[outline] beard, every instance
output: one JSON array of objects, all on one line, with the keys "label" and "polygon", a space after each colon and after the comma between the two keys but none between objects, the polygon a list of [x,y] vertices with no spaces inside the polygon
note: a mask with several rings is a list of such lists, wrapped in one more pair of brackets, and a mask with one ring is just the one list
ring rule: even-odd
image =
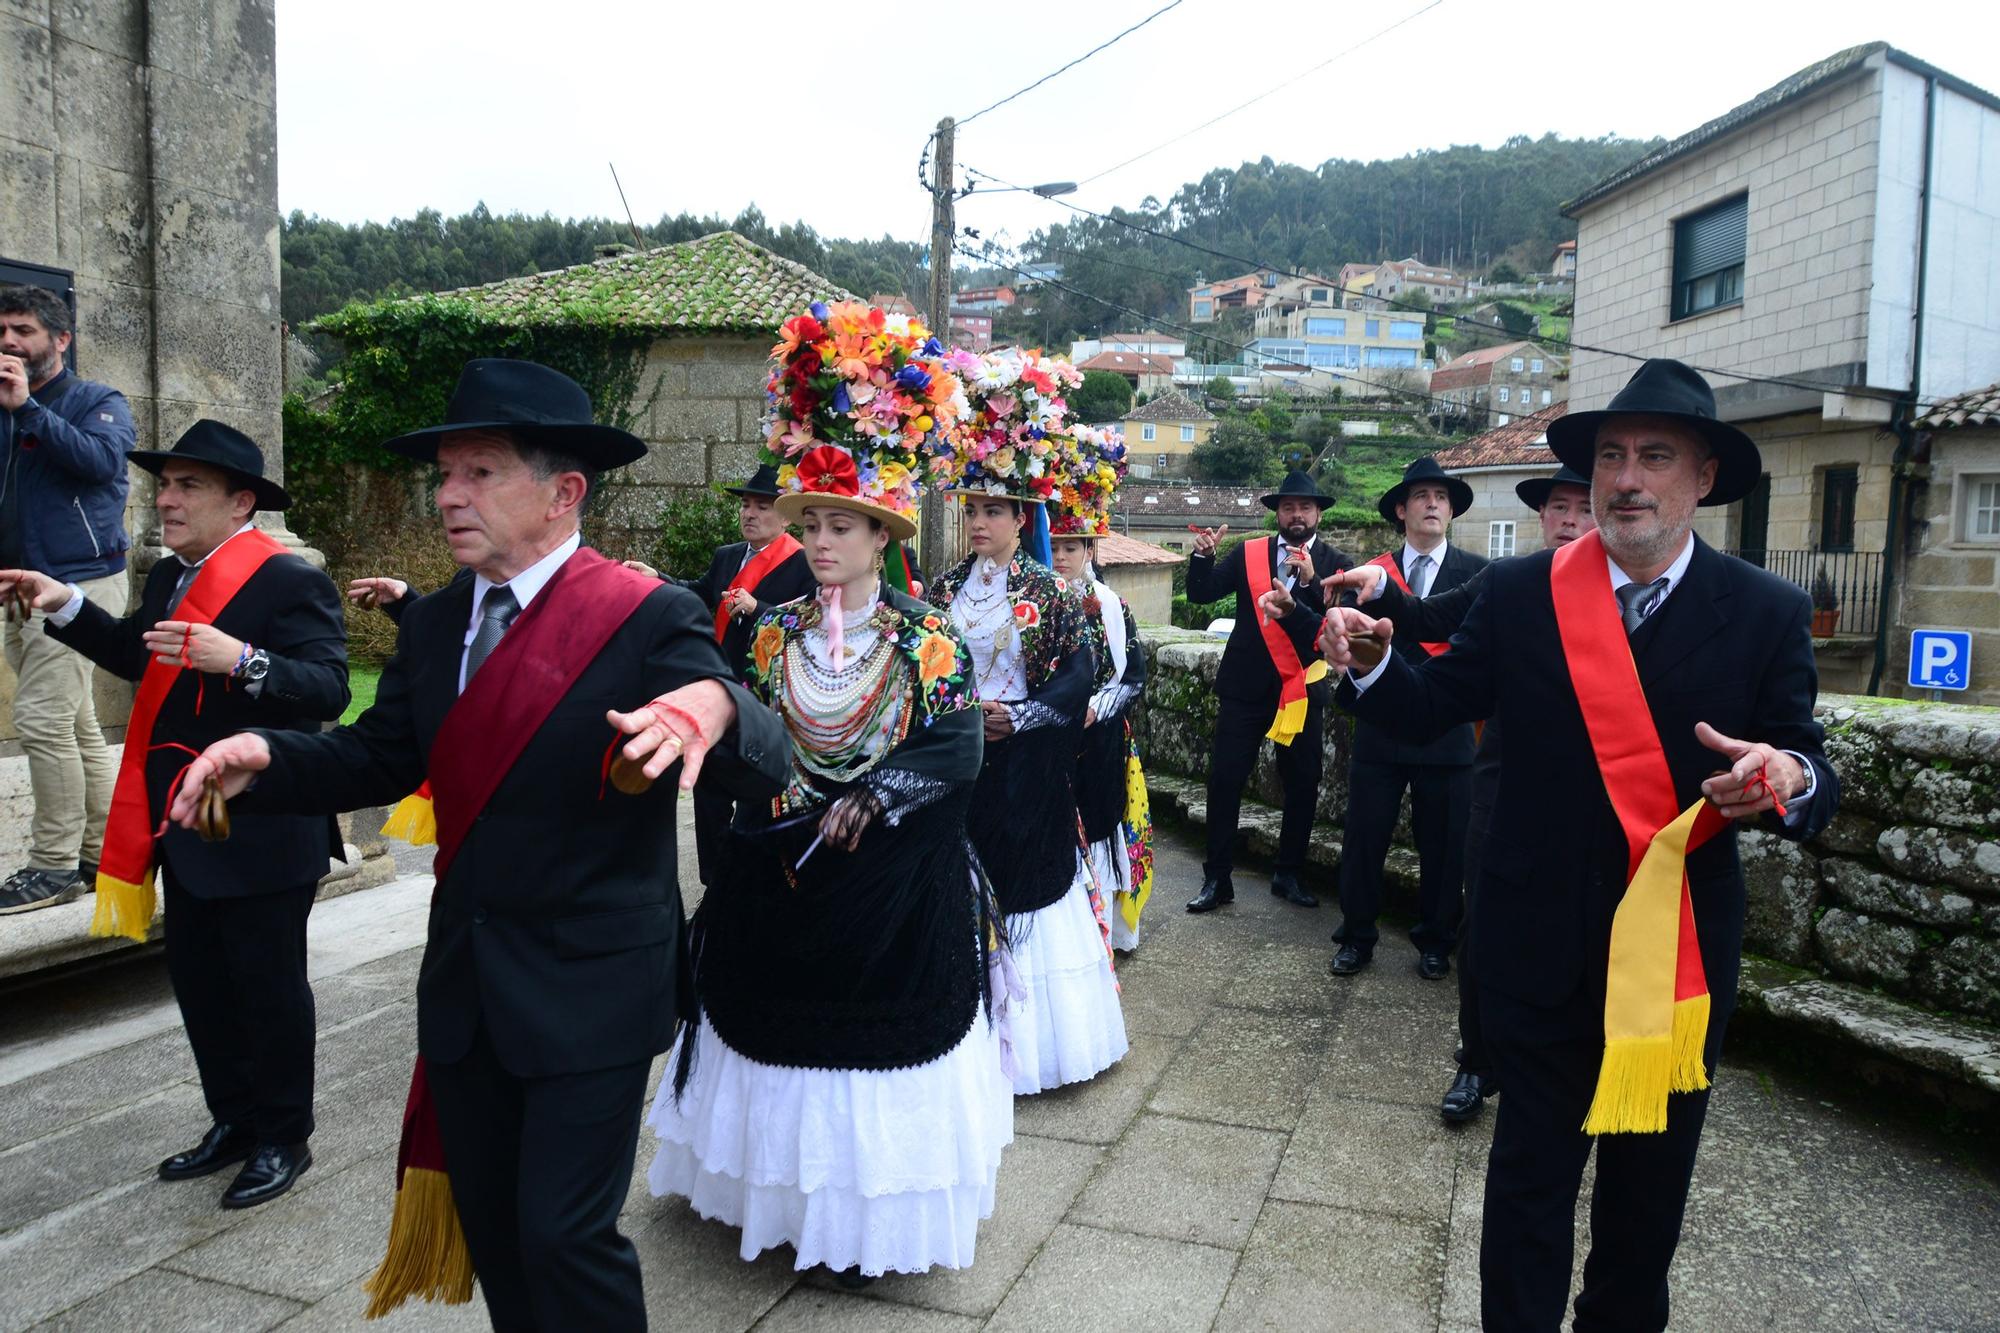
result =
[{"label": "beard", "polygon": [[28,379],[31,385],[40,384],[52,378],[63,367],[63,355],[52,348],[40,358],[23,357]]},{"label": "beard", "polygon": [[1615,513],[1615,507],[1642,502],[1641,494],[1636,492],[1617,492],[1609,495],[1600,507],[1593,496],[1593,510],[1600,536],[1607,551],[1622,568],[1644,568],[1671,559],[1685,543],[1694,512],[1694,504],[1681,505],[1657,498],[1653,499],[1649,517],[1637,523],[1622,522]]},{"label": "beard", "polygon": [[1312,532],[1312,526],[1301,519],[1295,519],[1281,526],[1281,533],[1291,546],[1302,545]]}]

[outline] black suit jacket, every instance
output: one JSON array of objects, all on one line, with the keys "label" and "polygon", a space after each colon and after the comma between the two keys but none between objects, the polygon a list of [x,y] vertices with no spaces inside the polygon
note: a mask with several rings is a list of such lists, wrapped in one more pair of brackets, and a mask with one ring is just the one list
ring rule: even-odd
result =
[{"label": "black suit jacket", "polygon": [[[1496,563],[1447,654],[1415,664],[1396,656],[1370,689],[1357,697],[1352,680],[1342,680],[1336,700],[1374,725],[1419,742],[1471,718],[1498,717],[1509,734],[1474,906],[1482,985],[1538,1008],[1602,1005],[1612,918],[1625,886],[1627,845],[1602,784],[1558,637],[1549,582],[1552,551]],[[1724,734],[1799,752],[1813,767],[1818,789],[1795,827],[1766,816],[1769,829],[1795,841],[1818,833],[1837,810],[1840,783],[1822,752],[1822,732],[1811,716],[1818,683],[1809,632],[1810,602],[1799,587],[1698,543],[1685,578],[1632,638],[1632,646],[1651,716],[1666,754],[1680,809],[1701,798],[1700,783],[1725,764],[1695,739],[1694,724],[1704,720]],[[1687,872],[1713,1003],[1720,1016],[1734,1003],[1746,902],[1733,824],[1688,857]]]},{"label": "black suit jacket", "polygon": [[[1281,683],[1260,629],[1256,601],[1250,590],[1244,553],[1250,542],[1244,542],[1217,559],[1199,554],[1191,555],[1186,579],[1188,600],[1199,603],[1212,602],[1233,594],[1235,599],[1234,623],[1217,674],[1217,696],[1277,707]],[[1282,622],[1304,662],[1311,661],[1317,620],[1324,608],[1318,580],[1351,567],[1350,557],[1318,537],[1310,547],[1315,577],[1296,581],[1292,596],[1306,615]],[[1276,533],[1259,533],[1271,538],[1269,562],[1274,574],[1280,546]],[[1323,698],[1323,687],[1313,686],[1314,695]]]},{"label": "black suit jacket", "polygon": [[[1453,728],[1429,742],[1413,743],[1365,722],[1355,728],[1352,755],[1356,761],[1413,765],[1467,765],[1473,761],[1477,740],[1471,724]],[[1489,563],[1454,543],[1448,543],[1443,559],[1431,581],[1426,600],[1449,594],[1473,580]],[[1429,656],[1421,646],[1424,637],[1401,632],[1403,627],[1399,622],[1397,635],[1391,639],[1392,651],[1414,665]],[[1400,560],[1401,548],[1390,554]],[[1390,580],[1389,591],[1399,591]]]},{"label": "black suit jacket", "polygon": [[[504,1067],[522,1078],[578,1072],[647,1060],[670,1045],[680,1007],[685,930],[676,869],[676,766],[640,796],[625,796],[603,782],[602,765],[613,736],[606,710],[627,710],[696,679],[724,681],[737,707],[738,723],[708,755],[701,778],[749,800],[776,795],[786,778],[791,747],[780,720],[731,679],[697,598],[664,584],[616,632],[534,734],[475,822],[432,899],[428,943],[418,982],[420,1048],[428,1059],[447,1064],[463,1058],[482,1024]],[[247,797],[270,808],[340,810],[392,803],[423,782],[438,729],[458,696],[458,674],[471,612],[472,584],[464,580],[416,601],[403,615],[396,654],[380,679],[375,705],[353,724],[316,736],[270,734],[273,762]]]},{"label": "black suit jacket", "polygon": [[[751,589],[758,603],[753,615],[730,618],[721,644],[723,655],[736,679],[742,679],[747,667],[751,633],[756,621],[777,606],[815,592],[818,586],[804,551],[800,549],[772,570]],[[734,542],[718,548],[707,571],[695,580],[667,580],[698,594],[712,615],[743,565],[748,542]]]},{"label": "black suit jacket", "polygon": [[[341,715],[349,701],[344,625],[339,597],[328,576],[297,556],[279,555],[265,561],[216,617],[215,627],[270,653],[271,666],[258,695],[225,676],[182,671],[166,696],[153,726],[152,745],[175,742],[197,752],[217,740],[251,727],[310,734]],[[208,844],[191,831],[170,824],[159,842],[159,853],[178,886],[198,898],[243,897],[296,888],[322,879],[342,843],[332,817],[237,813],[232,806],[231,837]],[[137,608],[121,620],[88,602],[68,627],[49,627],[49,633],[125,680],[138,681],[151,658],[140,637],[158,621],[170,619],[166,606],[185,566],[170,556],[151,569]],[[146,759],[147,790],[155,829],[164,816],[169,785],[193,756],[179,749],[155,749]]]}]

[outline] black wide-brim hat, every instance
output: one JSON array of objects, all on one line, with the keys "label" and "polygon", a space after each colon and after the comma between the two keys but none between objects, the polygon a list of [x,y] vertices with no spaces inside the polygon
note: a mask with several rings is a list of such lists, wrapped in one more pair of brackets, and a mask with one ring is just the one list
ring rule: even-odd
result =
[{"label": "black wide-brim hat", "polygon": [[1591,485],[1591,478],[1566,465],[1551,476],[1525,480],[1517,484],[1515,489],[1517,496],[1524,504],[1538,512],[1544,508],[1556,485],[1570,485],[1583,488],[1588,493]]},{"label": "black wide-brim hat", "polygon": [[760,465],[751,478],[739,485],[723,487],[724,492],[740,497],[754,496],[774,499],[781,493],[777,485],[777,465],[768,462]]},{"label": "black wide-brim hat", "polygon": [[220,422],[205,418],[198,420],[183,433],[170,450],[129,450],[126,456],[132,464],[159,477],[165,464],[171,461],[197,462],[219,469],[240,487],[254,493],[258,510],[283,511],[290,506],[290,497],[280,484],[264,477],[264,459],[260,447],[248,436]]},{"label": "black wide-brim hat", "polygon": [[418,461],[435,463],[442,438],[453,432],[483,430],[499,432],[570,455],[593,469],[604,470],[630,464],[646,455],[646,443],[625,431],[595,422],[588,394],[575,381],[555,370],[531,361],[501,358],[477,358],[465,364],[446,412],[446,422],[386,440],[383,448]]},{"label": "black wide-brim hat", "polygon": [[1624,417],[1661,417],[1687,423],[1707,438],[1718,466],[1714,484],[1699,503],[1703,506],[1721,506],[1740,500],[1754,489],[1762,473],[1761,454],[1755,442],[1739,428],[1718,419],[1713,391],[1698,371],[1673,359],[1657,358],[1646,360],[1603,410],[1565,414],[1546,430],[1550,447],[1565,466],[1586,474],[1594,473],[1595,435],[1602,424]]},{"label": "black wide-brim hat", "polygon": [[1319,493],[1317,485],[1307,473],[1302,471],[1290,471],[1284,478],[1278,491],[1261,497],[1262,503],[1266,508],[1275,512],[1283,498],[1309,499],[1323,509],[1336,505],[1336,499]]},{"label": "black wide-brim hat", "polygon": [[1395,512],[1396,505],[1404,503],[1410,490],[1419,483],[1436,483],[1445,486],[1450,499],[1454,518],[1460,516],[1473,505],[1473,491],[1468,483],[1445,472],[1429,454],[1414,460],[1406,466],[1402,479],[1382,495],[1378,502],[1378,511],[1385,521],[1400,528],[1402,524]]}]

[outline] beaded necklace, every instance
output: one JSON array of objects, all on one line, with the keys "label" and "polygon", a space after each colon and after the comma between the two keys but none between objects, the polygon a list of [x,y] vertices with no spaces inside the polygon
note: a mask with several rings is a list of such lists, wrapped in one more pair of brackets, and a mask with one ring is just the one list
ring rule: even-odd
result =
[{"label": "beaded necklace", "polygon": [[963,604],[964,612],[953,616],[974,660],[976,679],[983,694],[999,683],[993,679],[1004,651],[1010,648],[1018,649],[1019,635],[1006,578],[1011,565],[1011,559],[1003,564],[982,557],[953,601],[954,613]]},{"label": "beaded necklace", "polygon": [[837,667],[821,663],[809,649],[803,633],[789,635],[781,657],[777,692],[786,724],[794,740],[794,762],[806,773],[845,782],[859,775],[902,740],[909,724],[908,691],[899,668],[894,613],[884,606],[866,623],[880,629],[875,644],[862,656]]}]

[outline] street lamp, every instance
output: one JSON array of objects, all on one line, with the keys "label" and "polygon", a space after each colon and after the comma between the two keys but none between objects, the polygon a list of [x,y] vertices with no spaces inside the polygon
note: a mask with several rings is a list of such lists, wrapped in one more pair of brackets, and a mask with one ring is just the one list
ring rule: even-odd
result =
[{"label": "street lamp", "polygon": [[1005,186],[981,188],[977,182],[970,183],[965,191],[967,195],[978,193],[1028,192],[1044,198],[1053,198],[1074,193],[1078,188],[1077,183],[1072,181],[1042,183],[1031,187]]}]

